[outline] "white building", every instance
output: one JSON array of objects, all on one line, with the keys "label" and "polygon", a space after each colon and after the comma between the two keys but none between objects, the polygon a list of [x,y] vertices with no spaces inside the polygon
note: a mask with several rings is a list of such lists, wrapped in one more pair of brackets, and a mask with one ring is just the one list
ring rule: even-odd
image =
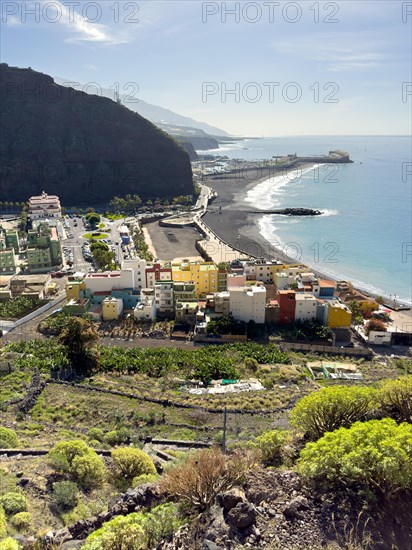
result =
[{"label": "white building", "polygon": [[296,293],[295,298],[295,321],[306,321],[315,320],[317,317],[317,301],[315,297],[311,294],[305,293]]},{"label": "white building", "polygon": [[49,195],[43,191],[40,196],[34,196],[30,197],[29,202],[29,207],[28,218],[31,220],[42,219],[61,218],[61,208],[60,201],[58,197],[54,195]]},{"label": "white building", "polygon": [[275,285],[278,290],[283,290],[287,289],[290,283],[292,278],[290,278],[288,274],[285,272],[281,271],[281,272],[275,274]]},{"label": "white building", "polygon": [[155,293],[156,315],[162,317],[174,317],[174,298],[173,281],[157,281],[155,284]]},{"label": "white building", "polygon": [[138,258],[139,259],[127,259],[122,262],[122,270],[126,270],[130,269],[133,271],[134,279],[132,288],[141,289],[146,288],[146,270],[147,264],[146,260]]},{"label": "white building", "polygon": [[255,262],[242,262],[242,263],[244,270],[244,274],[246,278],[246,280],[252,281],[256,280],[256,267]]},{"label": "white building", "polygon": [[86,274],[84,281],[87,289],[93,293],[97,292],[108,291],[123,289],[130,289],[134,288],[134,273],[132,269],[123,269],[120,271],[115,271],[92,273]]},{"label": "white building", "polygon": [[256,323],[261,324],[265,322],[266,287],[262,286],[236,287],[228,288],[231,313],[236,320],[241,321],[248,322],[252,320]]},{"label": "white building", "polygon": [[142,289],[141,294],[141,300],[136,306],[133,311],[133,314],[136,320],[141,321],[155,321],[156,317],[156,310],[155,293],[153,289]]}]

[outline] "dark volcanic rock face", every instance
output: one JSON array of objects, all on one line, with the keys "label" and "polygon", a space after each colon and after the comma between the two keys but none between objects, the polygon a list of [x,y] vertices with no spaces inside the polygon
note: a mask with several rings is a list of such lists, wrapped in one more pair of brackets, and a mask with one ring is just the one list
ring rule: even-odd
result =
[{"label": "dark volcanic rock face", "polygon": [[19,69],[0,64],[0,120],[1,124],[0,141],[0,195],[2,201],[26,201],[29,196],[40,193],[44,189],[50,194],[57,194],[65,205],[89,205],[95,203],[105,203],[115,195],[137,194],[144,198],[165,197],[192,194],[193,190],[191,167],[188,155],[175,141],[148,121],[125,107],[104,97],[94,96],[55,84],[51,77],[28,69]]}]

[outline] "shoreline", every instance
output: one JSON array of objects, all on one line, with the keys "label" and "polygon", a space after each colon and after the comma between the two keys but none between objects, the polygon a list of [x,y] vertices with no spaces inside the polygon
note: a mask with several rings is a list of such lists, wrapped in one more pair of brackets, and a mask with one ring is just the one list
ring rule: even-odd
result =
[{"label": "shoreline", "polygon": [[[304,163],[289,169],[262,168],[259,175],[254,169],[251,174],[245,173],[226,173],[206,177],[202,182],[218,193],[217,198],[210,203],[202,220],[220,237],[230,245],[248,254],[258,257],[280,260],[286,263],[307,265],[311,272],[319,277],[336,281],[344,279],[324,272],[316,268],[310,263],[288,256],[282,249],[282,243],[269,241],[262,235],[260,224],[265,215],[262,211],[262,216],[249,213],[250,205],[245,199],[249,191],[268,181],[271,177],[288,176],[297,171],[314,169],[317,164]],[[356,283],[353,288],[371,299],[380,295]],[[412,305],[404,301],[397,300],[398,309],[412,310]],[[389,308],[394,309],[390,304],[394,301],[384,294],[380,294]],[[350,281],[350,277],[345,279]]]}]

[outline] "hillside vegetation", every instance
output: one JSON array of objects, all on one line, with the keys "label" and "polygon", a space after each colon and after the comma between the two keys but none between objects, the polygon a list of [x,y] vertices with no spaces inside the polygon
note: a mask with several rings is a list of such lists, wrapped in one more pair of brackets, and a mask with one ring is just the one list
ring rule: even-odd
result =
[{"label": "hillside vegetation", "polygon": [[[311,381],[304,366],[305,357],[282,352],[274,345],[264,346],[252,343],[193,349],[101,347],[90,320],[79,318],[73,327],[67,323],[57,337],[8,345],[0,355],[1,448],[26,450],[28,457],[2,457],[0,469],[0,547],[18,548],[16,537],[27,546],[31,535],[46,549],[45,538],[56,547],[73,538],[87,550],[122,548],[166,550],[216,548],[220,549],[267,548],[272,550],[329,549],[374,550],[411,548],[412,540],[410,500],[412,496],[412,375],[396,376],[396,363],[392,366],[394,379],[352,384]],[[217,395],[190,395],[187,390],[193,378],[201,384],[215,377],[228,376],[239,378],[255,377],[264,381],[265,391]],[[194,442],[211,445],[208,449],[194,450]],[[225,408],[227,412],[225,441],[223,430]],[[175,446],[175,440],[184,440],[184,446]],[[373,362],[362,367],[373,369]]]}]

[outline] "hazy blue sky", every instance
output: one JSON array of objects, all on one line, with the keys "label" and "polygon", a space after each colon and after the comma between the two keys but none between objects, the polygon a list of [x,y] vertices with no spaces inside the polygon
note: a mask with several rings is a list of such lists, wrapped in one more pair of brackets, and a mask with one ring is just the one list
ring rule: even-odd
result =
[{"label": "hazy blue sky", "polygon": [[412,2],[388,0],[317,2],[313,0],[296,2],[203,2],[194,0],[178,1],[131,1],[43,0],[31,1],[2,0],[1,60],[11,65],[33,69],[82,83],[94,82],[102,87],[119,86],[120,91],[220,127],[234,134],[267,135],[368,134],[408,134],[411,130],[410,118],[412,101],[411,48]]}]

